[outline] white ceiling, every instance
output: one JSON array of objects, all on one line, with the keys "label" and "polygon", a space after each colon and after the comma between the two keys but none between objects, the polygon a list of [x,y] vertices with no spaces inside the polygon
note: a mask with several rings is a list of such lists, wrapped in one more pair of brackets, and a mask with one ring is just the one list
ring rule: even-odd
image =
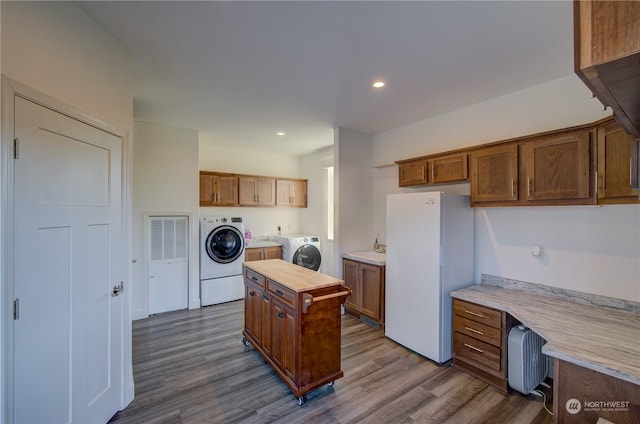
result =
[{"label": "white ceiling", "polygon": [[[303,155],[333,142],[333,128],[340,127],[374,134],[573,73],[572,6],[570,1],[426,2],[330,1],[134,2],[89,2],[77,3],[132,53],[136,68],[134,118],[138,120],[207,132],[209,142],[246,149]],[[386,79],[387,87],[376,91],[369,86],[377,78]],[[283,138],[274,134],[281,130],[287,133]]]}]

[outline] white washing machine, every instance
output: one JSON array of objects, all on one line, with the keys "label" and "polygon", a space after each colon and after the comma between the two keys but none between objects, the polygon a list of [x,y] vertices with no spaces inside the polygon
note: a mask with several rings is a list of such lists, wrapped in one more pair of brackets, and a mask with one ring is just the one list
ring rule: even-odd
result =
[{"label": "white washing machine", "polygon": [[317,271],[320,267],[321,263],[321,250],[320,237],[311,235],[299,235],[276,236],[272,236],[271,239],[282,244],[282,256],[283,260]]},{"label": "white washing machine", "polygon": [[201,305],[206,306],[244,298],[244,286],[242,272],[242,265],[244,261],[244,227],[242,218],[238,217],[214,216],[200,217],[200,273]]}]

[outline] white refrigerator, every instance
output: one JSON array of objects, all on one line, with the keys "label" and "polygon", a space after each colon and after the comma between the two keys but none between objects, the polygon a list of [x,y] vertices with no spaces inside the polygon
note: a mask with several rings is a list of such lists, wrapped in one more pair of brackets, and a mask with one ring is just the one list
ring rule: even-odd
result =
[{"label": "white refrigerator", "polygon": [[385,321],[385,333],[387,337],[412,350],[438,363],[447,362],[452,356],[452,303],[450,291],[473,284],[474,246],[474,210],[470,206],[469,197],[441,192],[422,192],[416,193],[391,194],[387,196]]}]

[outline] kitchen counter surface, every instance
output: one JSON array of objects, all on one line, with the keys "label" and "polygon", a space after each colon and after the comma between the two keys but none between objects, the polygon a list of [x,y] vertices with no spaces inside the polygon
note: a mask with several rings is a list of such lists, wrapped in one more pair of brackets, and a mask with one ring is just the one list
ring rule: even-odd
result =
[{"label": "kitchen counter surface", "polygon": [[386,254],[373,251],[362,251],[360,252],[346,253],[342,255],[343,258],[366,263],[379,266],[386,266]]},{"label": "kitchen counter surface", "polygon": [[548,341],[543,347],[542,352],[547,355],[636,384],[640,384],[640,314],[629,310],[583,304],[543,294],[538,294],[516,289],[486,284],[480,284],[450,292],[452,297],[505,311]]},{"label": "kitchen counter surface", "polygon": [[282,246],[282,244],[271,240],[254,240],[247,246],[245,246],[246,249],[257,248],[271,247]]},{"label": "kitchen counter surface", "polygon": [[268,260],[245,262],[243,266],[256,272],[271,280],[275,281],[297,292],[300,292],[343,284],[343,281],[334,277],[315,271],[278,259],[270,259]]}]

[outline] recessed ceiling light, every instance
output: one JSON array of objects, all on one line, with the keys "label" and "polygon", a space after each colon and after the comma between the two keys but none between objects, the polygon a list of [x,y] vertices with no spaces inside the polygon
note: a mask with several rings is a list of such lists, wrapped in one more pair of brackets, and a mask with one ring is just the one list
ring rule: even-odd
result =
[{"label": "recessed ceiling light", "polygon": [[279,136],[284,136],[285,134],[285,132],[281,131],[280,131],[275,134]]},{"label": "recessed ceiling light", "polygon": [[381,88],[385,86],[385,82],[381,80],[378,80],[372,83],[372,87],[377,88]]}]

